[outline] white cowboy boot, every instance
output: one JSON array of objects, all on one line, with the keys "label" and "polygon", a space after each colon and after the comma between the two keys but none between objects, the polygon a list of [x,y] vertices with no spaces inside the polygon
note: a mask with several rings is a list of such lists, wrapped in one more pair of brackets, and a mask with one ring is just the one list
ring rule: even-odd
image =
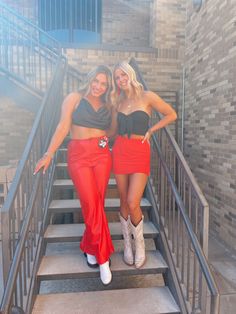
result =
[{"label": "white cowboy boot", "polygon": [[124,262],[128,265],[133,265],[134,263],[134,258],[132,248],[132,241],[131,224],[129,215],[127,220],[126,220],[119,214],[121,225],[124,241]]},{"label": "white cowboy boot", "polygon": [[134,237],[135,247],[135,266],[136,268],[140,268],[144,265],[146,257],[145,256],[145,244],[143,234],[143,217],[142,215],[142,219],[137,226],[134,226],[131,221],[131,225],[132,231]]},{"label": "white cowboy boot", "polygon": [[109,285],[107,284],[111,283],[112,279],[112,274],[110,270],[110,262],[108,259],[108,261],[104,263],[99,265],[100,271],[100,278],[104,286],[105,285]]}]

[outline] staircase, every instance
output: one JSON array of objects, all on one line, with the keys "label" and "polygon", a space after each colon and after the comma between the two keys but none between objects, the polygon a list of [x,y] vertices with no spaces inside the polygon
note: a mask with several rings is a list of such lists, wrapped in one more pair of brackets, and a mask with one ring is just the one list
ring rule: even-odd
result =
[{"label": "staircase", "polygon": [[113,282],[105,288],[100,281],[98,269],[92,269],[87,266],[85,258],[79,248],[79,242],[83,236],[84,227],[79,200],[76,199],[73,185],[67,174],[65,157],[67,149],[63,148],[58,152],[52,195],[52,200],[49,206],[47,221],[57,221],[61,214],[75,213],[68,216],[73,218],[74,223],[56,224],[49,223],[44,234],[44,254],[37,273],[38,293],[32,310],[32,314],[67,313],[102,313],[106,314],[125,313],[180,313],[179,308],[169,289],[164,282],[163,275],[169,269],[160,251],[156,247],[158,235],[158,230],[149,219],[149,213],[152,209],[149,201],[144,197],[141,203],[145,218],[144,233],[147,250],[147,260],[144,266],[140,269],[128,266],[122,260],[123,248],[121,228],[118,219],[119,203],[118,194],[114,178],[110,178],[105,203],[105,208],[115,249],[115,253],[111,257],[111,268],[113,275]]},{"label": "staircase", "polygon": [[[88,268],[86,261],[79,249],[78,243],[81,239],[84,227],[79,202],[76,198],[72,183],[68,177],[66,169],[66,148],[62,146],[45,175],[32,176],[36,162],[46,150],[57,123],[63,96],[73,90],[78,89],[83,76],[67,64],[66,58],[62,56],[60,47],[40,29],[17,14],[0,1],[0,25],[4,30],[3,53],[0,57],[0,70],[25,89],[30,89],[34,95],[37,91],[43,99],[6,200],[1,210],[4,278],[5,289],[0,308],[0,314],[10,314],[17,309],[22,313],[62,314],[91,313],[150,313],[217,314],[219,306],[219,295],[206,260],[208,241],[208,224],[209,210],[208,205],[172,135],[165,127],[152,137],[151,175],[141,204],[145,217],[144,232],[147,251],[147,261],[142,269],[126,266],[122,260],[122,238],[118,216],[119,203],[114,177],[110,179],[105,205],[111,233],[116,252],[111,256],[111,267],[114,281],[108,286],[104,287],[101,283],[98,270]],[[9,39],[20,39],[15,55],[15,46],[7,44]],[[134,59],[133,66],[145,88],[145,83]],[[29,68],[27,59],[39,60],[31,63]],[[46,38],[47,45],[38,39]],[[154,121],[159,118],[158,113],[153,116]],[[165,93],[165,99],[171,96]]]}]

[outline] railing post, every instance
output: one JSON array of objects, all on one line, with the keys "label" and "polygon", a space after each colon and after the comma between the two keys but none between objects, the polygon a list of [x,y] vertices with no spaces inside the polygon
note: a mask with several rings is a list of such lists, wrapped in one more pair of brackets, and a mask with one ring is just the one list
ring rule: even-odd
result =
[{"label": "railing post", "polygon": [[9,220],[10,222],[9,216],[9,212],[3,212],[2,210],[1,214],[2,234],[2,261],[3,279],[4,287],[6,286],[7,278],[10,267],[11,260],[10,255],[10,231]]},{"label": "railing post", "polygon": [[202,242],[202,248],[204,253],[207,259],[208,257],[208,248],[209,230],[209,206],[207,205],[205,205],[203,210],[202,225],[203,223],[202,230],[202,234],[200,234],[201,244]]}]

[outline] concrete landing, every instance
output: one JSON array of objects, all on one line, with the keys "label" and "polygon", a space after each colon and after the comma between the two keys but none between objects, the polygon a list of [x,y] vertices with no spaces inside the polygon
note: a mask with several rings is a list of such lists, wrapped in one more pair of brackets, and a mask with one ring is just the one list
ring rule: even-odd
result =
[{"label": "concrete landing", "polygon": [[32,314],[63,314],[67,313],[74,314],[85,314],[85,308],[87,314],[103,313],[104,314],[126,314],[130,313],[145,314],[157,313],[162,314],[179,313],[179,310],[168,288],[166,287],[157,287],[153,288],[149,288],[129,289],[104,291],[75,293],[41,295],[37,295]]},{"label": "concrete landing", "polygon": [[211,236],[210,235],[209,242],[209,260],[211,269],[213,272],[214,277],[220,293],[220,314],[236,314],[236,255],[233,255],[228,248]]}]

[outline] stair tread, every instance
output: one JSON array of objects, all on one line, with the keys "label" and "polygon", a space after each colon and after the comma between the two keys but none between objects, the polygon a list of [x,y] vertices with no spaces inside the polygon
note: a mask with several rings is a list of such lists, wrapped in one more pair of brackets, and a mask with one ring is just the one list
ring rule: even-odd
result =
[{"label": "stair tread", "polygon": [[152,287],[150,288],[137,288],[114,290],[112,290],[74,293],[38,295],[33,308],[32,314],[47,314],[55,313],[59,314],[70,313],[83,313],[92,314],[96,313],[111,314],[125,314],[129,313],[144,314],[157,313],[162,314],[169,313],[180,313],[179,308],[169,290],[168,287]]},{"label": "stair tread", "polygon": [[[70,179],[58,179],[54,181],[53,186],[56,187],[72,187],[74,186],[72,180]],[[112,186],[116,185],[116,183],[115,179],[109,179],[109,185]]]},{"label": "stair tread", "polygon": [[[83,254],[83,253],[79,251],[72,254],[60,255],[50,255],[44,256],[41,262],[38,272],[38,276],[42,279],[46,280],[58,277],[58,279],[70,278],[95,277],[99,277],[99,268],[92,269],[87,266],[86,259]],[[140,269],[136,269],[135,266],[130,266],[126,265],[123,261],[123,252],[115,252],[111,257],[111,270],[113,271],[113,275],[127,275],[125,274],[133,275],[154,274],[166,272],[167,265],[159,251],[154,250],[150,251],[146,251],[146,262],[144,266]]]},{"label": "stair tread", "polygon": [[[80,202],[78,199],[64,199],[60,200],[52,200],[49,206],[49,209],[52,210],[62,210],[77,209],[81,207]],[[112,210],[112,209],[116,210],[120,206],[120,202],[119,198],[115,198],[111,199],[105,199],[105,209],[109,209]],[[144,208],[151,207],[151,205],[149,201],[145,198],[142,198],[141,201],[141,207]]]},{"label": "stair tread", "polygon": [[[70,240],[74,238],[74,240],[80,241],[84,232],[84,228],[85,228],[84,224],[49,224],[45,232],[44,237],[47,240],[51,240],[66,241]],[[153,238],[157,236],[158,232],[158,231],[152,222],[148,221],[147,223],[145,220],[144,225],[144,237],[147,238]],[[120,222],[111,222],[113,223],[109,223],[109,228],[111,233],[112,239],[122,239],[122,235],[121,226]]]}]

